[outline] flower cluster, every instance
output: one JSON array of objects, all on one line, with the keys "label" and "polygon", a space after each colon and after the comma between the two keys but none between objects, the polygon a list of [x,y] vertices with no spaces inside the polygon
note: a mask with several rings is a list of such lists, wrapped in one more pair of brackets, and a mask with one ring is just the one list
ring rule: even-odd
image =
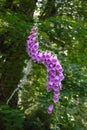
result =
[{"label": "flower cluster", "polygon": [[[45,65],[47,69],[47,92],[50,92],[52,90],[54,91],[53,100],[54,104],[56,102],[58,102],[61,88],[62,88],[62,86],[61,82],[64,78],[64,76],[62,72],[63,72],[63,69],[59,62],[59,61],[56,56],[53,55],[49,52],[39,52],[38,47],[39,49],[39,44],[40,43],[36,42],[36,28],[32,28],[30,35],[28,38],[27,43],[27,51],[30,56],[31,56],[34,61],[38,62],[42,62],[44,65],[45,63]],[[48,108],[48,114],[51,114],[53,109],[53,104],[51,104]]]}]

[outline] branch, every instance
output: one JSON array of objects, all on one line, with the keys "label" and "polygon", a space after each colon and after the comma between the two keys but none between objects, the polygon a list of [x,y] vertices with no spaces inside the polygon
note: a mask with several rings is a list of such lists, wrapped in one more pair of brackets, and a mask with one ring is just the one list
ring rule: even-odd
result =
[{"label": "branch", "polygon": [[32,65],[32,61],[30,59],[27,63],[27,66],[23,69],[24,75],[24,76],[20,81],[20,82],[17,87],[13,92],[9,98],[8,99],[6,103],[7,104],[9,104],[10,101],[14,95],[19,89],[23,87],[27,80],[27,77],[31,70]]}]

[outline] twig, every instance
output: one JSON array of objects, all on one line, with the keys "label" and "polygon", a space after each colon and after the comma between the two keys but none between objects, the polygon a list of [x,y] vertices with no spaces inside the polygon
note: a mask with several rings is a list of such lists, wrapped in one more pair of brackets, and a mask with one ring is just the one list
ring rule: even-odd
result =
[{"label": "twig", "polygon": [[14,95],[19,89],[23,87],[27,80],[27,77],[31,70],[32,65],[32,61],[30,59],[27,63],[27,66],[24,68],[23,73],[24,71],[24,76],[20,81],[20,82],[17,87],[13,92],[9,98],[8,99],[6,103],[7,104],[9,104],[10,101]]}]

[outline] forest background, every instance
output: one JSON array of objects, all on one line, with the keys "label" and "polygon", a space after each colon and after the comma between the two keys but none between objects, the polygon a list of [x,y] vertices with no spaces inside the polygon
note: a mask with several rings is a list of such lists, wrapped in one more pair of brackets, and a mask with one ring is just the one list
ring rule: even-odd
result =
[{"label": "forest background", "polygon": [[[0,130],[87,130],[87,0],[27,0],[0,0]],[[52,93],[46,93],[46,69],[43,64],[39,64],[31,62],[31,58],[27,55],[26,48],[26,41],[31,29],[35,23],[38,25],[38,40],[40,43],[40,51],[49,51],[53,54],[56,54],[62,65],[64,69],[64,74],[65,78],[63,82],[63,86],[61,92],[59,102],[55,104],[55,107],[53,111],[53,114],[49,115],[47,113],[47,108],[49,105],[52,98]],[[31,65],[30,71],[27,77],[27,81],[14,95],[7,105],[6,103],[12,93],[18,86],[25,73],[24,68],[26,68],[28,61],[30,67]],[[38,17],[35,15],[35,11],[40,13]]]}]

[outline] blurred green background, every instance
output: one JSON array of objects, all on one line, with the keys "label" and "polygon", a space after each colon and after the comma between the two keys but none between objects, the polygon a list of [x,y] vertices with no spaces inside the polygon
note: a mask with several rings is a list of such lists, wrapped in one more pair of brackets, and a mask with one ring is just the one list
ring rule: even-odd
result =
[{"label": "blurred green background", "polygon": [[[87,130],[87,0],[27,0],[0,0],[0,130]],[[31,71],[29,72],[26,83],[18,90],[10,101],[8,105],[5,104],[12,93],[17,87],[24,75],[23,68],[27,66],[25,61],[29,62],[30,58],[27,54],[26,49],[26,41],[31,29],[37,21],[38,29],[38,40],[40,43],[40,51],[49,51],[53,54],[56,54],[62,65],[64,69],[64,74],[65,78],[63,81],[63,86],[61,91],[60,98],[59,102],[55,104],[55,107],[53,111],[53,114],[49,115],[47,113],[47,109],[52,99],[52,93],[46,93],[46,69],[43,64],[31,63],[32,65]],[[35,11],[40,11],[38,18],[34,16]]]}]

